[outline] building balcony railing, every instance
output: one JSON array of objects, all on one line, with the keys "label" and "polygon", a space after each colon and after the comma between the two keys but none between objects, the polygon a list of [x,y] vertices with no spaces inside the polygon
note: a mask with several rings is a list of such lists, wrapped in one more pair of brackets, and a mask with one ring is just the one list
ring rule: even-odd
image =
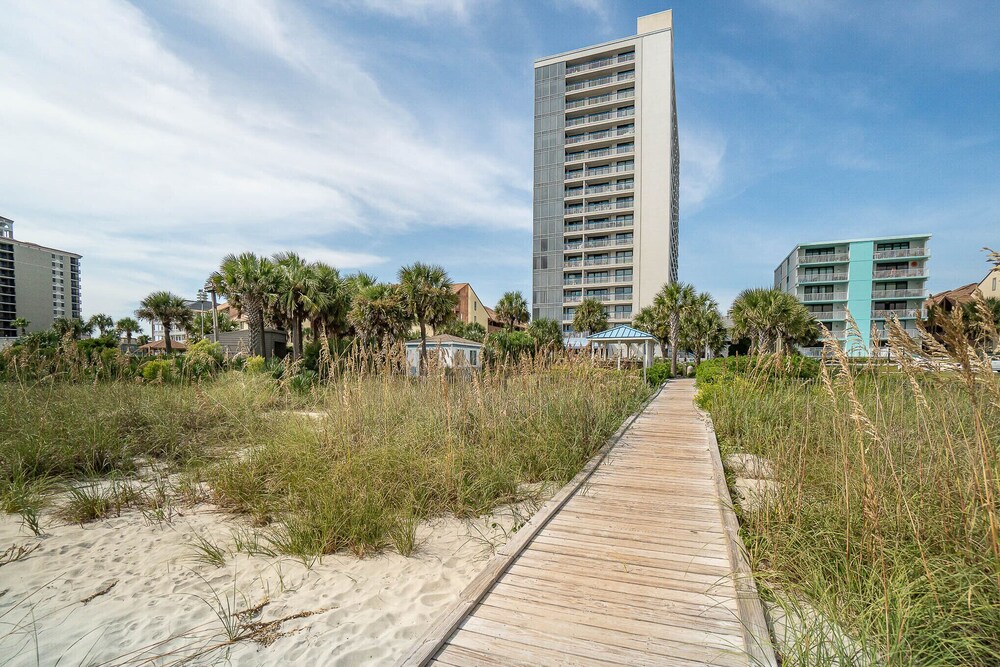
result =
[{"label": "building balcony railing", "polygon": [[589,240],[584,243],[584,247],[589,248],[598,248],[616,246],[624,246],[633,245],[633,241],[632,237],[627,239],[617,239],[595,240]]},{"label": "building balcony railing", "polygon": [[629,72],[622,72],[592,79],[567,84],[565,90],[567,94],[582,90],[587,90],[612,84],[632,81],[636,80],[634,71]]},{"label": "building balcony railing", "polygon": [[824,293],[820,293],[804,294],[801,300],[806,303],[813,302],[818,302],[833,301],[846,300],[847,296],[847,292],[826,292]]},{"label": "building balcony railing", "polygon": [[872,295],[872,300],[891,300],[911,298],[918,298],[923,299],[925,296],[925,291],[921,289],[895,289],[893,290],[873,290]]},{"label": "building balcony railing", "polygon": [[883,270],[873,270],[873,279],[915,278],[918,277],[926,277],[927,269],[923,267],[918,268],[897,269]]},{"label": "building balcony railing", "polygon": [[599,194],[607,192],[617,192],[634,190],[634,182],[629,182],[627,183],[616,183],[585,187],[584,192],[589,195],[592,194]]},{"label": "building balcony railing", "polygon": [[634,90],[629,90],[625,91],[619,91],[580,100],[567,101],[564,108],[568,110],[579,108],[583,108],[603,104],[610,102],[632,99],[634,99]]},{"label": "building balcony railing", "polygon": [[583,223],[578,222],[564,225],[564,233],[578,232],[583,230],[584,226]]},{"label": "building balcony railing", "polygon": [[614,129],[603,130],[566,138],[565,145],[572,145],[618,137],[635,136],[635,128],[612,128]]},{"label": "building balcony railing", "polygon": [[872,318],[877,319],[889,319],[894,317],[898,319],[915,319],[920,315],[920,311],[916,309],[890,309],[886,310],[872,309]]},{"label": "building balcony railing", "polygon": [[564,244],[564,251],[568,251],[579,250],[583,248],[582,242],[575,243],[568,243]]},{"label": "building balcony railing", "polygon": [[627,118],[632,118],[635,114],[634,109],[619,109],[619,110],[603,112],[574,118],[567,119],[565,125],[566,128],[585,126],[612,120]]},{"label": "building balcony railing", "polygon": [[602,230],[629,226],[633,226],[635,220],[611,220],[604,222],[588,222],[584,225],[587,231]]},{"label": "building balcony railing", "polygon": [[621,293],[623,294],[607,293],[609,294],[585,295],[569,295],[563,297],[563,303],[579,303],[586,299],[595,300],[601,302],[630,302],[634,299],[632,293]]},{"label": "building balcony railing", "polygon": [[632,257],[610,257],[608,258],[588,258],[583,261],[583,266],[598,266],[621,265],[630,265],[634,262]]},{"label": "building balcony railing", "polygon": [[846,319],[846,309],[840,308],[836,308],[831,311],[824,311],[816,312],[810,311],[810,314],[816,319],[820,321],[841,320]]},{"label": "building balcony railing", "polygon": [[582,282],[589,285],[594,284],[625,284],[632,283],[633,279],[631,276],[627,277],[618,277],[611,276],[607,277],[599,277],[601,278],[585,277]]},{"label": "building balcony railing", "polygon": [[569,206],[564,207],[564,214],[569,215],[583,212],[584,208],[585,207],[581,204],[577,205]]},{"label": "building balcony railing", "polygon": [[603,166],[590,168],[586,170],[586,176],[595,176],[607,174],[634,172],[634,165],[629,166],[617,165],[605,165]]},{"label": "building balcony railing", "polygon": [[608,156],[630,154],[634,153],[634,146],[622,146],[618,147],[611,147],[586,151],[576,155],[567,155],[565,159],[565,163],[572,163],[580,161],[603,158]]},{"label": "building balcony railing", "polygon": [[635,54],[633,52],[589,62],[566,67],[566,74],[568,75],[592,70],[622,63],[634,62],[635,58]]},{"label": "building balcony railing", "polygon": [[848,279],[848,273],[832,272],[817,274],[804,274],[798,277],[798,283],[813,283],[837,281],[844,281]]},{"label": "building balcony railing", "polygon": [[873,254],[873,258],[877,260],[891,259],[907,257],[922,257],[927,256],[927,248],[924,246],[915,246],[910,248],[900,249],[882,250],[880,251],[876,250]]},{"label": "building balcony railing", "polygon": [[848,262],[849,260],[849,253],[831,253],[833,254],[811,255],[800,254],[798,258],[798,264],[804,264],[837,263]]}]

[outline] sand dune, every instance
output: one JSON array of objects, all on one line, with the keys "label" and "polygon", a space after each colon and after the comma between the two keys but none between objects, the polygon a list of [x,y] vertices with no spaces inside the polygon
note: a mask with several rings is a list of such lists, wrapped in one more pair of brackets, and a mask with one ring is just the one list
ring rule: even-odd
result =
[{"label": "sand dune", "polygon": [[[514,518],[510,509],[476,523],[444,518],[419,527],[417,552],[408,559],[390,552],[362,560],[350,555],[328,556],[310,566],[288,557],[255,557],[233,553],[232,529],[248,524],[207,504],[185,509],[168,523],[149,522],[140,511],[85,525],[59,525],[43,520],[46,536],[37,539],[22,526],[18,516],[0,516],[0,551],[14,544],[38,545],[26,558],[0,567],[0,665],[171,665],[193,656],[192,664],[261,665],[265,664],[342,665],[388,664],[401,655],[486,563],[492,552],[489,543],[502,544]],[[225,565],[219,567],[197,560],[192,543],[199,534],[228,549]],[[222,617],[263,604],[257,614],[242,614],[241,632],[256,636],[229,644]]]}]

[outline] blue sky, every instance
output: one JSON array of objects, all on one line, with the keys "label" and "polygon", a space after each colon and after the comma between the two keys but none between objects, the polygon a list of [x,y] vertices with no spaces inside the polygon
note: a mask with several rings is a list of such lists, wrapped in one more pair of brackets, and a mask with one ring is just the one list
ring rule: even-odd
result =
[{"label": "blue sky", "polygon": [[392,279],[399,265],[419,260],[442,263],[455,281],[469,281],[489,304],[508,288],[530,295],[532,59],[634,33],[636,16],[672,7],[682,162],[680,276],[727,304],[744,287],[770,283],[772,269],[798,241],[925,232],[933,233],[930,289],[938,292],[985,276],[984,245],[1000,247],[1000,6],[993,2],[837,2],[818,0],[679,1],[332,0],[304,3],[262,0],[149,2],[0,0],[0,215],[15,219],[18,238],[82,253],[84,313],[126,314],[153,288],[192,295],[227,251],[295,249],[310,258]]}]

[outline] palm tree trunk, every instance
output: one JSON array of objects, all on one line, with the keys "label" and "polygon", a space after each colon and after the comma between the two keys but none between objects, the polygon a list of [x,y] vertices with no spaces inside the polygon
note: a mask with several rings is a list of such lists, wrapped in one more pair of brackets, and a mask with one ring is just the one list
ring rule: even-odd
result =
[{"label": "palm tree trunk", "polygon": [[421,342],[421,346],[419,364],[419,370],[421,375],[425,372],[427,360],[426,333],[426,326],[424,320],[420,319],[419,323]]},{"label": "palm tree trunk", "polygon": [[298,315],[294,315],[292,323],[293,353],[293,360],[297,360],[301,358],[302,354],[302,330],[301,319]]},{"label": "palm tree trunk", "polygon": [[165,342],[165,352],[168,356],[172,351],[172,343],[170,335],[171,331],[171,322],[167,320],[163,320],[162,322],[164,330]]},{"label": "palm tree trunk", "polygon": [[256,356],[263,356],[263,315],[260,306],[255,303],[246,303],[246,314],[249,330],[249,334],[251,353]]},{"label": "palm tree trunk", "polygon": [[672,376],[676,376],[677,372],[678,346],[679,330],[679,317],[675,314],[670,316],[670,333],[671,355],[671,372]]}]

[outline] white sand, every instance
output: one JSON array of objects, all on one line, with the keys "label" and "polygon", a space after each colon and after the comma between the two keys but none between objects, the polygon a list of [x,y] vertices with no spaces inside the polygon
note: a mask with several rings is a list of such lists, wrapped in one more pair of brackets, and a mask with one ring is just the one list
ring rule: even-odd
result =
[{"label": "white sand", "polygon": [[[169,523],[150,523],[137,511],[86,525],[56,525],[51,513],[42,516],[46,535],[36,539],[15,516],[0,516],[0,552],[13,544],[37,544],[38,548],[24,559],[0,567],[0,665],[65,665],[178,664],[182,658],[198,655],[190,664],[268,665],[272,664],[335,665],[390,664],[400,657],[481,569],[492,554],[490,542],[500,546],[514,520],[510,511],[471,524],[455,519],[441,519],[419,528],[417,551],[408,559],[391,552],[363,560],[350,555],[327,556],[308,569],[302,562],[285,557],[252,557],[234,553],[231,528],[248,524],[208,505],[182,509]],[[269,645],[247,639],[209,651],[227,640],[216,609],[231,607],[246,609],[269,599],[256,621],[269,621],[309,611],[315,614],[286,621],[274,630],[280,635]],[[197,561],[191,544],[197,532],[229,550],[224,567]],[[115,583],[110,590],[86,603],[81,601]]]}]

